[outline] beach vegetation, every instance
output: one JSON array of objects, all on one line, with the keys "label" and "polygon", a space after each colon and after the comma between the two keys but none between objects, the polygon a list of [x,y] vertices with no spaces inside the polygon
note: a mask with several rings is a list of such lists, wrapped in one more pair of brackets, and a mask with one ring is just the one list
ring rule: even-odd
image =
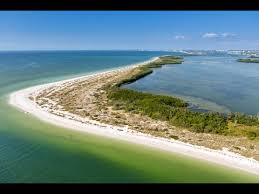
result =
[{"label": "beach vegetation", "polygon": [[157,60],[148,64],[139,67],[139,71],[135,74],[129,77],[122,80],[115,85],[118,87],[119,87],[125,84],[129,84],[135,82],[135,81],[140,79],[152,73],[153,73],[153,68],[159,68],[163,66],[163,65],[170,64],[179,64],[183,62],[183,58],[182,57],[174,56],[162,56]]},{"label": "beach vegetation", "polygon": [[251,58],[239,59],[236,61],[240,62],[247,63],[259,63],[259,59],[256,57]]},{"label": "beach vegetation", "polygon": [[178,98],[172,96],[160,95],[143,92],[122,88],[122,85],[131,83],[152,73],[154,68],[158,68],[168,64],[181,64],[183,60],[183,57],[171,56],[163,56],[157,60],[148,64],[138,67],[137,71],[121,80],[116,84],[108,88],[108,96],[109,102],[115,109],[124,110],[128,112],[140,114],[144,115],[156,120],[166,121],[171,125],[187,129],[194,132],[201,133],[208,133],[239,136],[245,136],[250,139],[253,140],[259,137],[259,120],[258,116],[254,116],[238,113],[231,113],[227,115],[215,112],[196,112],[188,109],[188,103]]},{"label": "beach vegetation", "polygon": [[184,127],[196,132],[201,132],[222,134],[227,132],[227,119],[225,116],[218,113],[207,113],[193,112],[187,109],[188,104],[181,99],[169,96],[151,94],[127,89],[117,88],[113,88],[108,92],[108,96],[112,105],[120,104],[120,108],[125,110],[129,112],[136,111],[142,114],[150,117],[157,120],[167,121],[174,126]]},{"label": "beach vegetation", "polygon": [[228,121],[228,134],[235,136],[241,136],[246,137],[251,140],[258,139],[259,137],[259,127],[258,125],[252,126],[241,124],[235,124],[234,122],[230,121]]},{"label": "beach vegetation", "polygon": [[228,120],[229,120],[237,124],[243,124],[249,126],[259,126],[259,117],[255,115],[249,115],[242,113],[233,113],[233,112],[228,115]]},{"label": "beach vegetation", "polygon": [[178,140],[180,138],[178,136],[174,135],[169,135],[169,137],[175,140]]}]

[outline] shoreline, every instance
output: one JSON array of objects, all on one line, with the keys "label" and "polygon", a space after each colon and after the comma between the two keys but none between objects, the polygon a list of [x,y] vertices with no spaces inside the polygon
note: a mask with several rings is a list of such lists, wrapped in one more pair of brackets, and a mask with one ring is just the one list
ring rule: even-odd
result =
[{"label": "shoreline", "polygon": [[27,113],[29,113],[44,121],[69,129],[90,133],[97,135],[113,138],[160,149],[174,153],[189,156],[198,159],[205,160],[217,164],[230,167],[252,173],[253,174],[259,175],[259,162],[253,159],[247,158],[238,154],[224,150],[215,150],[200,146],[190,144],[175,140],[170,140],[165,138],[152,136],[151,135],[131,130],[125,127],[119,127],[102,123],[92,120],[88,120],[87,124],[80,122],[80,118],[78,116],[78,121],[74,119],[58,116],[43,109],[33,101],[27,97],[32,93],[38,93],[47,88],[82,79],[88,79],[92,77],[104,75],[111,72],[118,72],[146,64],[157,59],[159,57],[155,57],[150,60],[120,68],[110,70],[70,79],[35,86],[16,91],[10,94],[9,99],[9,104]]}]

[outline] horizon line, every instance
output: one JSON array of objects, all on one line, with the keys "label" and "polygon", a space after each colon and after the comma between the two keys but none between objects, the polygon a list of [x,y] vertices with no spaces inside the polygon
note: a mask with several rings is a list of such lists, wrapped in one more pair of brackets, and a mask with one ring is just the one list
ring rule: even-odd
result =
[{"label": "horizon line", "polygon": [[23,50],[19,49],[17,49],[12,50],[0,50],[0,52],[9,52],[32,51],[165,51],[169,52],[180,51],[242,51],[259,51],[259,49],[25,49]]}]

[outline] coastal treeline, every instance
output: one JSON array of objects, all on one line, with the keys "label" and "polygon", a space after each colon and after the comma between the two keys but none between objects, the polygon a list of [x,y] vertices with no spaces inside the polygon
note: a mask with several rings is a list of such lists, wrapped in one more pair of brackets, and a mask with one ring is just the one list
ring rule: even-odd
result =
[{"label": "coastal treeline", "polygon": [[239,128],[235,126],[238,124],[248,126],[255,126],[259,127],[259,117],[238,113],[231,113],[227,115],[215,112],[196,112],[192,111],[187,108],[188,104],[179,98],[163,95],[159,95],[127,89],[119,87],[125,84],[131,83],[153,72],[152,68],[159,68],[166,64],[181,64],[184,59],[180,57],[170,56],[164,56],[155,61],[144,66],[140,66],[138,72],[120,81],[108,89],[108,98],[111,104],[115,109],[122,110],[145,115],[158,120],[166,121],[173,126],[182,127],[198,133],[210,133],[228,135],[244,135],[252,139],[259,137],[259,132],[258,128],[251,127],[249,128],[245,127]]},{"label": "coastal treeline", "polygon": [[241,59],[236,60],[239,62],[248,63],[259,63],[259,59],[256,57],[251,58],[253,57],[249,58]]},{"label": "coastal treeline", "polygon": [[156,95],[148,93],[140,92],[127,89],[118,88],[114,88],[108,93],[108,98],[111,99],[112,105],[117,109],[122,109],[127,111],[131,111],[135,113],[146,115],[154,119],[166,121],[173,125],[190,129],[196,132],[217,133],[219,134],[226,133],[227,125],[227,119],[222,115],[218,113],[209,113],[193,112],[187,109],[188,104],[182,100],[174,97],[161,95]]},{"label": "coastal treeline", "polygon": [[182,57],[174,56],[162,56],[157,60],[146,65],[139,67],[139,72],[136,74],[135,74],[128,78],[126,78],[122,80],[118,83],[117,82],[116,86],[119,87],[124,84],[128,84],[133,82],[150,74],[153,72],[153,68],[159,68],[166,64],[178,64],[182,63],[183,59]]},{"label": "coastal treeline", "polygon": [[243,124],[249,126],[256,126],[258,125],[259,127],[259,115],[249,115],[241,113],[237,113],[239,112],[235,113],[230,113],[228,116],[228,120],[229,120],[238,124]]}]

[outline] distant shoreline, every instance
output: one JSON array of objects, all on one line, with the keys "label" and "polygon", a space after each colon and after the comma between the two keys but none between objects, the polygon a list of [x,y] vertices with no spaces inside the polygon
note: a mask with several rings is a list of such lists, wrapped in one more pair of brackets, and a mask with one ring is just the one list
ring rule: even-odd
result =
[{"label": "distant shoreline", "polygon": [[51,83],[30,87],[14,92],[10,94],[9,103],[14,106],[25,112],[33,115],[44,121],[63,127],[79,131],[90,133],[97,135],[115,138],[121,140],[125,140],[134,143],[146,145],[170,152],[177,153],[208,161],[248,172],[259,175],[259,162],[253,159],[247,158],[238,154],[224,150],[215,150],[182,142],[175,140],[170,140],[165,138],[157,137],[132,130],[126,127],[119,127],[101,123],[94,120],[87,120],[87,124],[79,121],[83,118],[72,116],[68,114],[64,117],[59,116],[51,113],[47,110],[42,109],[40,106],[28,98],[31,93],[36,94],[45,89],[52,87],[58,87],[65,83],[69,84],[79,80],[86,80],[95,77],[101,77],[107,74],[116,72],[119,73],[125,71],[123,70],[131,69],[140,65],[147,64],[158,59],[157,57],[150,60],[137,64],[117,69],[89,75]]},{"label": "distant shoreline", "polygon": [[259,58],[257,57],[254,57],[250,58],[238,59],[237,62],[246,63],[259,63]]}]

